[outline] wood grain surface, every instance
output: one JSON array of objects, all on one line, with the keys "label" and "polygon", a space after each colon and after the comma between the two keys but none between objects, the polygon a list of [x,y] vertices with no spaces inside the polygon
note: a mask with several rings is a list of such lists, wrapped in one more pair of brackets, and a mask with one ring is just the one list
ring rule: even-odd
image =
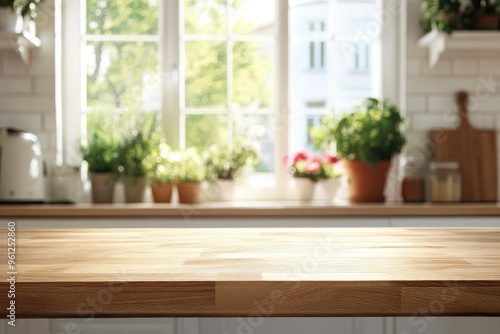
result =
[{"label": "wood grain surface", "polygon": [[465,92],[458,92],[456,96],[461,122],[458,128],[454,130],[433,130],[431,133],[431,139],[434,144],[434,149],[433,156],[434,160],[454,160],[460,162],[460,170],[462,178],[462,201],[467,202],[497,202],[498,188],[497,136],[495,130],[474,129],[470,123],[467,109],[468,101],[468,94]]},{"label": "wood grain surface", "polygon": [[[500,229],[382,229],[309,228],[281,229],[277,228],[231,229],[123,229],[17,230],[17,265],[16,306],[17,316],[38,318],[87,317],[254,316],[394,316],[425,314],[436,316],[453,315],[500,315]],[[6,261],[1,261],[0,291],[8,291],[5,277],[7,271]],[[0,229],[1,254],[6,254],[6,232]],[[0,315],[5,317],[6,305],[2,296]]]},{"label": "wood grain surface", "polygon": [[11,219],[27,217],[36,218],[90,218],[101,217],[134,218],[159,217],[266,217],[368,217],[463,217],[500,217],[500,203],[467,203],[433,204],[429,203],[419,204],[382,203],[370,204],[334,204],[324,201],[318,201],[305,203],[295,202],[272,202],[256,201],[254,202],[219,202],[190,205],[142,203],[138,204],[88,204],[66,205],[0,205],[0,217]]}]

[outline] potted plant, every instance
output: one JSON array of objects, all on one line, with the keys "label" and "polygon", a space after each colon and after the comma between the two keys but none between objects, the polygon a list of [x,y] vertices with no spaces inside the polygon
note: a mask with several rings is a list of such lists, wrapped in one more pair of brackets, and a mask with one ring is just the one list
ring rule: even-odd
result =
[{"label": "potted plant", "polygon": [[92,189],[92,199],[93,203],[113,203],[114,187],[115,183],[114,174],[117,168],[116,155],[116,150],[117,146],[116,142],[111,135],[100,129],[99,129],[91,134],[87,144],[80,146],[80,150],[83,160],[87,163]]},{"label": "potted plant", "polygon": [[151,188],[154,201],[157,203],[170,203],[174,186],[177,180],[177,173],[174,162],[172,160],[173,153],[169,146],[162,142],[158,147],[153,148],[146,161],[147,177],[151,184]]},{"label": "potted plant", "polygon": [[36,29],[34,21],[37,15],[37,6],[44,0],[0,0],[0,31],[8,32],[21,33],[23,30],[28,31],[34,34]]},{"label": "potted plant", "polygon": [[500,16],[499,18],[500,6],[500,0],[473,0],[473,6],[475,11],[474,24],[474,28],[477,30],[497,30],[499,26]]},{"label": "potted plant", "polygon": [[397,107],[387,101],[380,102],[376,99],[368,98],[365,102],[364,107],[356,110],[352,113],[346,114],[338,120],[328,117],[323,119],[321,126],[326,134],[324,138],[335,141],[338,156],[343,159],[343,165],[349,180],[349,198],[351,202],[384,202],[384,189],[386,181],[386,176],[390,166],[392,157],[400,152],[406,141],[401,131],[401,127],[404,121]]},{"label": "potted plant", "polygon": [[289,185],[292,190],[293,188],[293,197],[303,201],[308,201],[313,200],[316,183],[322,180],[328,179],[330,174],[329,166],[331,162],[327,162],[320,157],[304,150],[301,150],[294,154],[293,157],[285,156],[283,159],[283,163],[288,169],[293,178]]},{"label": "potted plant", "polygon": [[339,169],[338,163],[340,159],[326,151],[321,158],[322,162],[322,171],[318,184],[322,189],[323,193],[327,200],[332,200],[336,198],[341,185],[340,179],[342,175]]},{"label": "potted plant", "polygon": [[205,177],[205,167],[201,158],[198,154],[195,149],[191,148],[181,152],[174,152],[172,160],[176,163],[177,177],[178,182],[177,187],[180,203],[197,203],[199,200],[199,196],[201,184]]},{"label": "potted plant", "polygon": [[230,200],[234,197],[235,185],[235,180],[243,177],[255,167],[260,162],[260,158],[254,148],[248,145],[239,145],[233,148],[223,147],[219,147],[214,145],[209,148],[204,155],[204,161],[208,180],[217,186],[212,188],[210,195],[211,199],[225,201]]},{"label": "potted plant", "polygon": [[427,33],[434,29],[445,32],[449,34],[458,27],[458,21],[461,5],[460,0],[423,0],[421,7],[422,16],[421,23],[422,28],[426,34]]},{"label": "potted plant", "polygon": [[126,131],[118,148],[119,168],[123,180],[125,191],[125,199],[127,203],[139,203],[144,201],[144,196],[147,183],[146,180],[146,174],[147,168],[145,162],[152,149],[159,140],[159,136],[156,115],[132,115],[132,128]]}]

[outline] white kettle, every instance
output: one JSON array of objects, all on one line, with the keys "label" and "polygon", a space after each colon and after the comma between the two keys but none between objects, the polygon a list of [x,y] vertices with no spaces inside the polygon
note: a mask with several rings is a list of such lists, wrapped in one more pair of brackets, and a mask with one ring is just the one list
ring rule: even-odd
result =
[{"label": "white kettle", "polygon": [[12,128],[0,128],[0,202],[5,203],[41,203],[45,202],[45,191],[44,172],[41,147],[37,136],[31,133]]}]

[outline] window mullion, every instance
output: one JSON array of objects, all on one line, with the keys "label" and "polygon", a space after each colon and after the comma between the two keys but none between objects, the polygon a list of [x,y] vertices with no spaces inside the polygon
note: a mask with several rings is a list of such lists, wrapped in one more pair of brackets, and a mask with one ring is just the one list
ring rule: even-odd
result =
[{"label": "window mullion", "polygon": [[174,148],[179,148],[183,146],[184,128],[180,113],[180,97],[181,85],[183,81],[183,76],[180,70],[180,64],[181,46],[179,41],[181,34],[180,21],[181,9],[179,1],[160,1],[160,58],[160,69],[162,84],[162,122],[167,143]]},{"label": "window mullion", "polygon": [[227,109],[227,143],[230,147],[233,143],[233,137],[234,117],[232,105],[233,97],[233,45],[232,22],[232,0],[226,0],[227,12],[227,25],[226,29],[227,33],[226,46],[226,86],[227,95],[226,99]]},{"label": "window mullion", "polygon": [[278,188],[280,191],[279,198],[284,198],[286,191],[288,176],[287,167],[281,163],[281,157],[288,154],[289,146],[288,140],[289,130],[289,64],[289,30],[288,21],[289,23],[288,12],[289,8],[288,4],[288,0],[278,0],[276,4],[277,6],[277,29],[276,33],[278,42],[276,62],[277,75],[278,79],[277,99],[277,110],[276,121],[274,127],[277,138],[276,153],[274,159],[277,183]]}]

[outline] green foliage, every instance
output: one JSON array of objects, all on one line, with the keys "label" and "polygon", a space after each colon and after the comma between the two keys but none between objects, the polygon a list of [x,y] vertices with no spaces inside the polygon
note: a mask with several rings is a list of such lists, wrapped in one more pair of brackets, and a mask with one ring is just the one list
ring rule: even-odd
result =
[{"label": "green foliage", "polygon": [[450,34],[453,30],[457,28],[459,12],[460,12],[460,0],[423,0],[421,7],[422,16],[421,25],[425,33],[426,33],[432,30],[434,26],[439,30]]},{"label": "green foliage", "polygon": [[401,127],[404,121],[397,107],[387,101],[382,103],[375,99],[370,98],[365,101],[365,108],[356,110],[350,114],[345,114],[341,119],[337,120],[331,117],[325,117],[322,121],[319,128],[314,132],[320,136],[315,137],[315,144],[321,146],[334,141],[336,142],[337,153],[339,157],[350,160],[358,160],[366,162],[373,166],[380,161],[389,160],[396,154],[400,152],[405,142],[405,138],[401,131]]},{"label": "green foliage", "polygon": [[151,152],[145,161],[145,167],[147,172],[147,176],[149,180],[153,183],[163,183],[172,184],[177,182],[179,165],[178,162],[174,161],[175,154],[167,144],[161,142],[161,144],[152,148]]},{"label": "green foliage", "polygon": [[0,0],[0,7],[9,7],[15,10],[19,10],[19,12],[25,17],[28,13],[33,19],[36,17],[36,13],[37,5],[43,1],[44,0]]},{"label": "green foliage", "polygon": [[94,173],[114,173],[117,169],[117,138],[112,118],[107,114],[103,112],[95,112],[88,115],[88,123],[87,144],[80,146],[80,151],[83,160],[87,162],[89,172]]},{"label": "green foliage", "polygon": [[124,129],[122,140],[118,147],[119,170],[127,177],[144,177],[146,174],[146,167],[145,162],[153,147],[159,146],[161,138],[156,116],[155,114],[130,114],[130,127]]},{"label": "green foliage", "polygon": [[260,158],[253,147],[246,145],[239,145],[233,148],[224,147],[220,147],[213,145],[204,153],[204,162],[207,172],[207,178],[212,181],[219,179],[235,179],[243,176],[250,171],[260,162]]},{"label": "green foliage", "polygon": [[178,182],[202,182],[205,178],[206,175],[205,168],[203,161],[197,152],[194,148],[190,148],[186,150],[173,153],[172,161],[176,164],[175,167],[177,170],[177,178]]}]

